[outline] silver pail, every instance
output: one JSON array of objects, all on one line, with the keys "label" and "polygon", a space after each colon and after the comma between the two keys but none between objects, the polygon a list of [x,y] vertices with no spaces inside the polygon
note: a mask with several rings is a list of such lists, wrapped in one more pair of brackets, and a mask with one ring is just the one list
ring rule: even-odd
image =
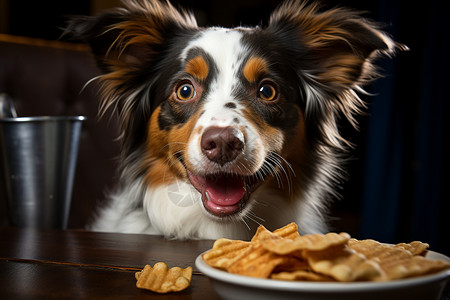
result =
[{"label": "silver pail", "polygon": [[45,228],[67,228],[70,209],[73,184],[82,124],[86,118],[82,116],[58,116],[48,117],[0,118],[0,156],[2,160],[8,208],[8,214],[11,225],[22,227]]}]

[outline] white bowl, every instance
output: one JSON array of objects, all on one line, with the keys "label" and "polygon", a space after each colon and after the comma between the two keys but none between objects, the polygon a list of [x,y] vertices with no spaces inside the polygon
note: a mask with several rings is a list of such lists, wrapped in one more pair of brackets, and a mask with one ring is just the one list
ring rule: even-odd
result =
[{"label": "white bowl", "polygon": [[[211,267],[203,260],[200,254],[196,259],[195,263],[198,269],[210,278],[211,283],[214,289],[221,298],[233,300],[243,299],[247,300],[254,299],[261,300],[268,299],[295,299],[322,300],[339,299],[388,300],[393,299],[397,300],[406,299],[410,300],[419,299],[427,300],[438,299],[442,293],[450,277],[450,270],[446,270],[438,273],[408,279],[396,280],[384,282],[360,282],[348,283],[285,281],[269,279],[263,279],[233,274]],[[430,259],[450,261],[450,257],[429,250],[426,257]]]}]

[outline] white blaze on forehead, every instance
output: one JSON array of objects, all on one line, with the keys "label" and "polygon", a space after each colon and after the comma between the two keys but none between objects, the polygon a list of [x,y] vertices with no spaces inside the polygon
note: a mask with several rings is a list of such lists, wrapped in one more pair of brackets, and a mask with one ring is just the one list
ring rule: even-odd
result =
[{"label": "white blaze on forehead", "polygon": [[207,53],[212,59],[216,71],[213,80],[208,88],[208,98],[205,102],[206,111],[210,112],[215,108],[223,111],[223,104],[230,102],[236,102],[232,94],[234,89],[239,82],[239,76],[238,72],[242,63],[244,57],[243,53],[245,49],[241,41],[243,35],[241,31],[231,29],[219,28],[211,28],[201,33],[196,39],[189,43],[181,58],[185,60],[190,49],[200,48]]},{"label": "white blaze on forehead", "polygon": [[241,40],[243,35],[241,31],[217,27],[218,28],[210,28],[200,33],[198,37],[191,41],[182,53],[181,58],[185,60],[189,51],[194,48],[200,48],[210,55],[214,60],[214,62],[219,70],[225,72],[231,70],[232,65],[237,62],[239,54],[244,50]]}]

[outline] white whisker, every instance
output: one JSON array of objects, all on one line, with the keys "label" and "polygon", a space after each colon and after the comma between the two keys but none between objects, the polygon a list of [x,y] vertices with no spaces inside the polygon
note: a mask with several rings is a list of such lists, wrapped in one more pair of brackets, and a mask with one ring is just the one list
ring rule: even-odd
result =
[{"label": "white whisker", "polygon": [[241,218],[241,220],[250,232],[251,229],[247,223],[244,218]]},{"label": "white whisker", "polygon": [[183,142],[170,142],[172,143],[168,143],[164,145],[164,146],[159,149],[158,154],[165,148],[172,145],[177,144],[183,145],[187,145],[187,143]]},{"label": "white whisker", "polygon": [[291,164],[279,154],[274,152],[270,152],[266,159],[262,168],[261,169],[273,176],[277,180],[278,188],[284,188],[284,182],[286,182],[289,193],[293,192],[292,191],[292,175],[295,176],[295,173],[293,169]]},{"label": "white whisker", "polygon": [[254,216],[249,214],[248,213],[245,217],[249,219],[258,225],[262,225],[259,221],[253,218]]},{"label": "white whisker", "polygon": [[266,220],[258,216],[253,212],[251,210],[249,211],[249,215],[250,215],[255,218],[262,222],[266,222],[264,221]]},{"label": "white whisker", "polygon": [[[166,158],[164,162],[166,166],[166,167],[164,171],[163,180],[165,183],[166,179],[166,175],[168,170],[178,161],[182,162],[181,161],[181,157],[177,155],[182,153],[186,150],[180,150],[176,152]],[[172,158],[175,158],[173,161]],[[171,163],[168,163],[169,162]]]}]

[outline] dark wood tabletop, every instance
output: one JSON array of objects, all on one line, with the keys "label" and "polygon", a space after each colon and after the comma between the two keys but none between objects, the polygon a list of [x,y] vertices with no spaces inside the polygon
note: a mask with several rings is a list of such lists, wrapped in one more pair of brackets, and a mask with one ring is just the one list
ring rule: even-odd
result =
[{"label": "dark wood tabletop", "polygon": [[[154,299],[219,299],[210,284],[209,279],[197,270],[194,263],[196,256],[212,247],[213,240],[191,240],[185,241],[169,240],[159,236],[132,234],[103,233],[68,230],[44,230],[3,227],[0,230],[0,299],[7,299]],[[136,288],[135,272],[139,271],[147,264],[153,265],[161,260],[171,267],[183,267],[192,266],[194,270],[190,287],[182,292],[162,294]]]}]

